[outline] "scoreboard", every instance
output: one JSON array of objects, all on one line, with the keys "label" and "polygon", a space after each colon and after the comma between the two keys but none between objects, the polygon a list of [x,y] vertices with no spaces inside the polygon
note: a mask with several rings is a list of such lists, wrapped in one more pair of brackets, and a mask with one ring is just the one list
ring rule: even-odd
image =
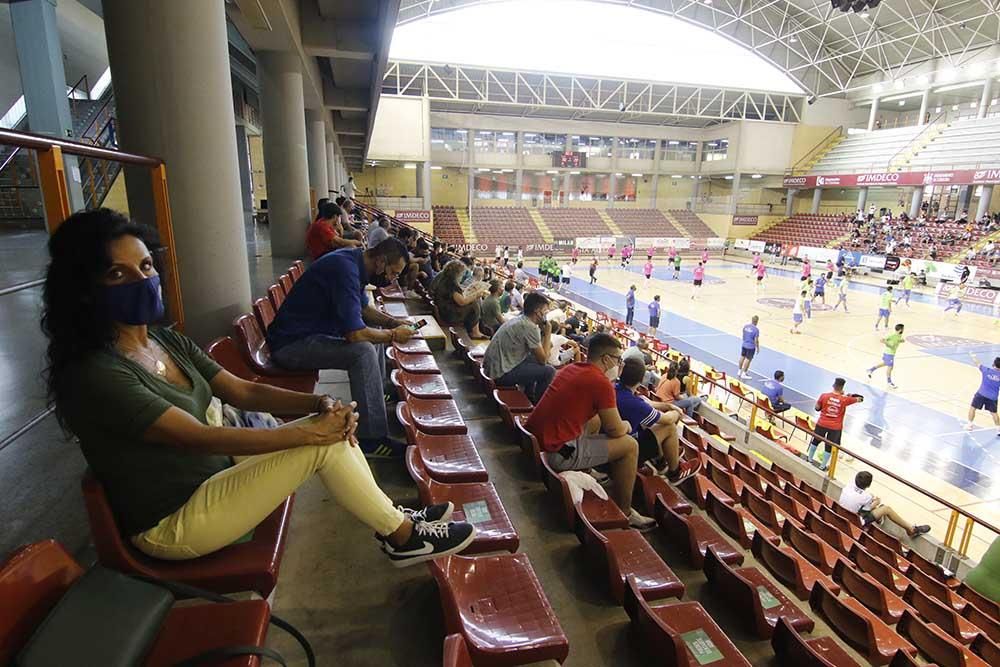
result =
[{"label": "scoreboard", "polygon": [[586,168],[586,153],[580,152],[552,152],[552,166],[558,168]]}]

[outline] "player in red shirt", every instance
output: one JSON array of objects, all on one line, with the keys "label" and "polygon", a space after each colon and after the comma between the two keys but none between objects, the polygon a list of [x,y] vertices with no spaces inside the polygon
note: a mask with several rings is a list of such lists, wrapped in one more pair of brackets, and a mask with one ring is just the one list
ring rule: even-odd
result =
[{"label": "player in red shirt", "polygon": [[628,517],[630,526],[647,530],[655,525],[655,520],[640,514],[630,506],[638,461],[638,443],[629,433],[633,428],[619,416],[613,382],[617,379],[622,361],[622,350],[617,340],[608,334],[597,333],[590,338],[587,361],[570,364],[558,371],[524,426],[537,438],[547,463],[556,472],[583,470],[609,463],[612,483],[611,497]]},{"label": "player in red shirt", "polygon": [[[833,387],[833,391],[822,394],[817,401],[815,408],[820,414],[815,431],[815,435],[808,448],[806,460],[824,470],[828,470],[832,447],[830,443],[840,444],[843,427],[843,422],[847,407],[863,401],[864,397],[859,394],[844,394],[843,390],[846,383],[844,378],[836,378]],[[818,446],[822,442],[821,437],[825,439],[822,463],[816,464],[813,458]]]}]

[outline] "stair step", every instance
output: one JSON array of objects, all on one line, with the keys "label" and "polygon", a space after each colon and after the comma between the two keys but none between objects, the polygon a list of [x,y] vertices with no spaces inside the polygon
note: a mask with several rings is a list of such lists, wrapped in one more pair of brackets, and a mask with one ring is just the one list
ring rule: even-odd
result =
[{"label": "stair step", "polygon": [[528,213],[537,227],[544,241],[551,244],[554,240],[554,236],[537,209],[529,209]]},{"label": "stair step", "polygon": [[598,209],[598,215],[609,228],[613,235],[618,236],[624,236],[623,232],[605,210]]}]

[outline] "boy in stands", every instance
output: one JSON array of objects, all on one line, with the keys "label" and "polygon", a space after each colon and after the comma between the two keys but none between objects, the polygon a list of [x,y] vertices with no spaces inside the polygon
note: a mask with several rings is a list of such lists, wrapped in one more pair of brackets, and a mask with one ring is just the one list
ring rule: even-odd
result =
[{"label": "boy in stands", "polygon": [[887,383],[890,388],[897,388],[892,379],[892,374],[894,366],[894,359],[899,345],[906,341],[903,337],[904,325],[900,323],[895,326],[895,333],[886,336],[880,340],[885,346],[882,358],[882,362],[868,369],[867,372],[868,379],[871,380],[874,371],[884,367],[887,369]]},{"label": "boy in stands", "polygon": [[977,409],[983,409],[991,414],[994,422],[998,429],[998,437],[1000,437],[1000,416],[998,416],[998,395],[1000,395],[1000,357],[996,357],[992,368],[982,365],[976,355],[971,354],[972,359],[978,366],[981,373],[981,384],[972,401],[968,416],[968,423],[964,430],[973,430],[975,414]]},{"label": "boy in stands", "polygon": [[887,518],[904,529],[909,537],[912,538],[929,532],[931,528],[927,525],[914,525],[904,520],[891,508],[883,503],[868,490],[873,480],[871,472],[865,471],[859,471],[855,477],[854,484],[846,484],[837,503],[851,512],[856,512],[861,518],[865,527],[873,523],[881,523],[883,518]]},{"label": "boy in stands", "polygon": [[749,368],[750,364],[754,356],[759,349],[759,329],[757,325],[759,321],[759,317],[754,315],[750,323],[744,326],[742,330],[742,343],[741,356],[739,362],[739,377],[745,379],[750,379]]},{"label": "boy in stands", "polygon": [[617,407],[615,390],[612,382],[618,379],[622,355],[621,347],[615,338],[605,333],[594,333],[589,340],[586,362],[572,363],[559,370],[524,426],[537,438],[543,456],[554,471],[585,470],[609,463],[612,486],[609,494],[628,518],[630,527],[647,530],[656,524],[654,520],[639,513],[631,505],[639,452],[638,442],[628,434],[633,428],[620,417]]},{"label": "boy in stands", "polygon": [[691,298],[693,301],[695,298],[697,293],[703,284],[704,274],[705,270],[703,261],[699,263],[693,272],[693,284]]},{"label": "boy in stands", "polygon": [[878,313],[878,318],[876,322],[875,329],[877,331],[880,323],[884,320],[885,324],[885,329],[888,330],[889,324],[889,318],[891,314],[892,304],[892,287],[888,285],[880,298],[880,307]]},{"label": "boy in stands", "polygon": [[833,387],[833,391],[822,394],[816,402],[815,408],[820,414],[815,430],[816,435],[811,442],[805,456],[806,460],[816,466],[814,456],[822,438],[825,438],[823,460],[817,465],[824,471],[828,469],[832,450],[831,443],[840,445],[843,427],[843,422],[847,407],[863,401],[864,397],[859,394],[845,395],[843,390],[847,380],[840,378],[836,378]]}]

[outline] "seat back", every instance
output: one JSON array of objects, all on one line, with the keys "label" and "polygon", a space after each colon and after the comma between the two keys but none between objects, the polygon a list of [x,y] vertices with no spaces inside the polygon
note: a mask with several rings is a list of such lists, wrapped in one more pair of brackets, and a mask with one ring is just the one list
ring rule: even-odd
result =
[{"label": "seat back", "polygon": [[793,485],[797,484],[797,481],[795,477],[791,472],[772,462],[770,469],[773,472],[779,477],[783,479],[784,481]]},{"label": "seat back", "polygon": [[780,529],[779,521],[774,508],[772,504],[749,487],[745,485],[742,490],[740,501],[743,506],[747,510],[763,523],[772,529],[776,531]]},{"label": "seat back", "polygon": [[416,444],[419,436],[422,435],[418,431],[413,420],[408,403],[404,401],[400,401],[397,405],[396,413],[397,419],[404,429],[408,443],[412,446]]},{"label": "seat back", "polygon": [[291,276],[287,272],[279,277],[279,283],[283,289],[285,293],[286,298],[291,293],[293,286],[294,282]]},{"label": "seat back", "polygon": [[122,571],[143,572],[147,570],[137,559],[132,546],[124,540],[103,487],[89,469],[84,475],[82,482],[82,490],[90,524],[91,536],[98,555],[98,561],[104,566]]},{"label": "seat back", "polygon": [[952,576],[945,573],[941,565],[933,562],[919,554],[916,550],[911,549],[907,555],[907,558],[913,566],[920,570],[932,578],[946,585],[950,588],[958,585],[957,580]]},{"label": "seat back", "polygon": [[979,634],[973,641],[970,648],[972,652],[981,657],[990,665],[1000,665],[1000,646],[993,639],[983,634]]},{"label": "seat back", "polygon": [[951,606],[952,597],[949,588],[942,583],[935,579],[918,568],[911,568],[908,573],[908,578],[919,588],[925,593]]},{"label": "seat back", "polygon": [[868,526],[868,530],[873,538],[885,545],[901,556],[905,556],[906,552],[900,540],[896,537],[888,533],[877,525],[872,524]]},{"label": "seat back", "polygon": [[301,277],[303,272],[300,266],[301,262],[297,262],[289,267],[286,272],[292,279],[293,283],[298,281]]},{"label": "seat back", "polygon": [[300,277],[305,271],[305,266],[303,260],[297,260],[293,263],[293,267],[297,270]]},{"label": "seat back", "polygon": [[992,600],[984,596],[963,582],[956,590],[959,595],[973,604],[983,613],[991,618],[996,622],[1000,622],[1000,602]]},{"label": "seat back", "polygon": [[806,519],[806,527],[814,534],[832,547],[848,556],[849,548],[844,548],[844,542],[842,533],[835,527],[819,518],[816,514],[810,513]]},{"label": "seat back", "polygon": [[492,395],[493,390],[495,390],[497,386],[495,382],[480,365],[477,370],[479,377],[479,379],[487,395]]},{"label": "seat back", "polygon": [[11,554],[0,566],[0,636],[0,664],[10,664],[44,619],[73,583],[83,574],[83,570],[61,545],[53,540],[47,540],[22,547]]},{"label": "seat back", "polygon": [[784,486],[785,480],[772,470],[761,465],[758,465],[755,470],[756,474],[768,484],[769,488],[773,487],[780,492]]},{"label": "seat back", "polygon": [[206,353],[217,363],[230,373],[244,380],[255,382],[260,378],[250,367],[240,350],[235,340],[229,336],[214,339],[206,348]]},{"label": "seat back", "polygon": [[729,565],[720,558],[713,547],[709,546],[706,551],[703,564],[703,571],[708,581],[716,590],[722,599],[726,600],[731,609],[735,609],[742,613],[749,609],[760,610],[759,594],[754,585],[742,577]]},{"label": "seat back", "polygon": [[286,294],[283,288],[280,284],[272,284],[268,289],[268,295],[275,312],[279,310],[285,298]]},{"label": "seat back", "polygon": [[243,314],[235,319],[233,325],[237,336],[237,340],[241,345],[243,354],[253,368],[258,371],[271,365],[270,351],[266,340],[255,317],[248,314]]},{"label": "seat back", "polygon": [[253,310],[262,331],[266,331],[275,318],[275,310],[270,299],[264,297],[260,297],[253,302]]},{"label": "seat back", "polygon": [[837,598],[823,582],[816,582],[810,596],[810,607],[825,618],[831,627],[835,629],[839,636],[867,656],[870,647],[875,646],[874,634],[867,619],[845,604],[841,599]]},{"label": "seat back", "polygon": [[957,641],[947,636],[939,630],[923,622],[907,610],[903,614],[896,627],[898,633],[912,642],[924,656],[942,667],[987,667],[987,663],[967,654],[965,650]]},{"label": "seat back", "polygon": [[853,537],[855,533],[854,529],[858,528],[855,524],[839,514],[825,505],[821,505],[819,515],[822,520],[837,528],[840,532]]},{"label": "seat back", "polygon": [[747,532],[744,526],[742,517],[737,510],[718,499],[713,490],[709,489],[706,495],[706,511],[726,533],[743,543],[748,541]]},{"label": "seat back", "polygon": [[809,484],[804,480],[800,480],[798,487],[816,501],[821,506],[826,505],[831,501],[823,492]]},{"label": "seat back", "polygon": [[757,561],[763,563],[768,570],[783,583],[794,589],[800,577],[799,571],[800,567],[799,562],[795,557],[764,537],[760,532],[754,534],[751,550]]},{"label": "seat back", "polygon": [[863,531],[859,540],[862,546],[869,552],[887,563],[895,564],[898,555],[893,549],[882,542],[876,539],[867,531]]},{"label": "seat back", "polygon": [[845,519],[853,525],[859,528],[864,528],[863,522],[857,512],[852,512],[838,503],[833,501],[832,506],[832,510]]},{"label": "seat back", "polygon": [[[737,485],[734,483],[732,474],[725,468],[709,458],[707,462],[707,471],[712,482],[724,493],[731,498],[735,499],[740,497],[737,491]],[[709,447],[710,451],[715,448]]]},{"label": "seat back", "polygon": [[957,613],[939,601],[929,596],[912,584],[907,587],[903,595],[903,600],[915,609],[923,618],[940,627],[951,636],[956,636],[959,631],[959,617]]},{"label": "seat back", "polygon": [[811,495],[792,484],[787,484],[785,487],[785,493],[790,497],[813,512],[818,512],[820,503],[814,499]]},{"label": "seat back", "polygon": [[887,610],[887,596],[889,592],[871,577],[854,569],[847,561],[840,559],[834,566],[832,577],[835,582],[841,585],[843,590],[869,609],[882,616]]},{"label": "seat back", "polygon": [[826,567],[822,553],[822,549],[818,539],[797,526],[791,521],[786,521],[782,531],[782,541],[793,548],[809,561],[820,568]]},{"label": "seat back", "polygon": [[744,486],[748,486],[763,497],[765,490],[761,478],[751,468],[737,460],[734,463],[734,471],[737,476],[744,484]]},{"label": "seat back", "polygon": [[711,461],[722,467],[723,470],[728,471],[731,469],[732,461],[727,455],[727,454],[717,447],[709,444],[706,448]]},{"label": "seat back", "polygon": [[522,443],[522,450],[530,454],[534,463],[540,470],[542,453],[539,442],[533,433],[526,428],[526,419],[519,416],[515,416],[513,421],[516,428],[521,435]]},{"label": "seat back", "polygon": [[775,627],[771,642],[773,650],[778,658],[778,664],[784,667],[858,667],[857,663],[832,662],[812,648],[815,640],[808,640],[791,626],[785,617],[781,617]]},{"label": "seat back", "polygon": [[895,591],[897,587],[897,581],[902,579],[902,575],[884,561],[855,544],[849,553],[849,558],[864,572],[891,591]]},{"label": "seat back", "polygon": [[981,610],[976,604],[970,603],[963,610],[961,615],[972,624],[980,628],[989,638],[995,642],[1000,642],[1000,622],[995,619]]},{"label": "seat back", "polygon": [[444,648],[444,659],[443,663],[444,667],[473,667],[473,663],[463,636],[460,634],[452,634],[445,637]]},{"label": "seat back", "polygon": [[406,449],[405,460],[407,469],[417,488],[422,503],[427,504],[429,498],[432,479],[424,464],[417,446],[411,446]]}]

